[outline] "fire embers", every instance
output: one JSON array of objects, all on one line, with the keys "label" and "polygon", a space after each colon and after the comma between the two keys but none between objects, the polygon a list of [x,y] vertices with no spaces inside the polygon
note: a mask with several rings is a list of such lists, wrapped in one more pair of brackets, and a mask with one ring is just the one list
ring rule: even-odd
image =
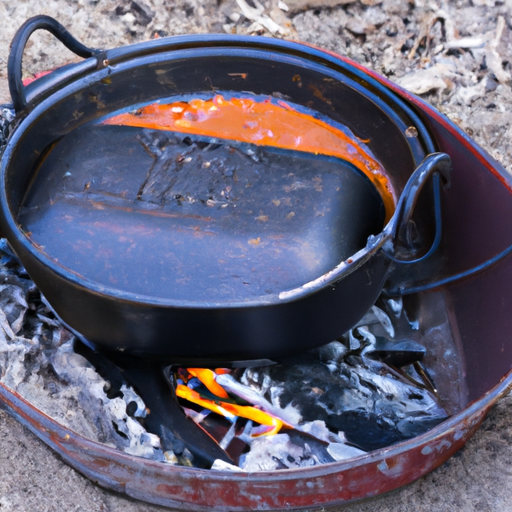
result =
[{"label": "fire embers", "polygon": [[[434,387],[420,363],[425,353],[440,352],[445,359],[451,345],[440,351],[438,337],[428,339],[428,328],[421,334],[413,322],[412,330],[398,303],[390,301],[381,304],[390,314],[374,306],[359,325],[340,339],[318,349],[269,367],[229,370],[192,368],[165,370],[160,363],[119,355],[98,353],[80,344],[59,323],[4,242],[0,242],[0,275],[3,281],[0,291],[0,380],[64,426],[84,436],[131,454],[167,463],[207,468],[252,471],[268,471],[311,466],[355,457],[421,434],[446,418],[447,414],[440,405]],[[443,368],[434,366],[436,380],[441,384]],[[444,403],[448,403],[446,381],[442,386]],[[428,350],[417,341],[427,342]]]},{"label": "fire embers", "polygon": [[[259,471],[311,466],[362,454],[363,451],[345,444],[343,436],[335,434],[327,429],[323,421],[301,421],[301,416],[291,409],[287,410],[275,406],[263,396],[241,383],[227,370],[214,370],[191,368],[178,370],[179,378],[176,393],[183,401],[187,415],[208,432],[228,454],[241,469],[249,471]],[[216,462],[212,465],[214,469],[236,468]]]},{"label": "fire embers", "polygon": [[188,415],[209,432],[229,454],[239,467],[247,471],[262,471],[309,466],[353,457],[397,443],[423,433],[447,418],[447,413],[440,405],[431,381],[419,362],[425,353],[425,348],[411,340],[393,340],[394,328],[390,319],[381,309],[374,307],[363,321],[374,325],[360,325],[340,340],[273,366],[240,370],[179,369],[177,392]]}]

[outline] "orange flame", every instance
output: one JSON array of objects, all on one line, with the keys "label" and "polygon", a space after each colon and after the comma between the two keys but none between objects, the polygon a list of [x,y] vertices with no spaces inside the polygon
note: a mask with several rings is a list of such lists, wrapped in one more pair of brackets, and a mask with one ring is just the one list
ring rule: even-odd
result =
[{"label": "orange flame", "polygon": [[229,398],[229,396],[225,390],[216,382],[215,378],[215,374],[212,370],[203,368],[187,368],[187,371],[193,376],[197,378],[205,385],[207,389],[215,395],[221,398]]},{"label": "orange flame", "polygon": [[283,426],[288,426],[285,422],[271,415],[252,406],[243,406],[220,401],[215,401],[203,398],[197,391],[191,389],[185,385],[179,384],[176,388],[176,393],[178,397],[185,399],[200,406],[222,415],[227,418],[232,420],[236,417],[240,417],[248,419],[269,427],[269,428],[259,433],[255,437],[277,434]]}]

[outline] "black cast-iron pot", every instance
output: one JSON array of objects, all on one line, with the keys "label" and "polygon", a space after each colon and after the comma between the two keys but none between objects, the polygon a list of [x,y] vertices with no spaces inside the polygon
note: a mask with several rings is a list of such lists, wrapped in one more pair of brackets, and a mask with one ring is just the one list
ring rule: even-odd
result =
[{"label": "black cast-iron pot", "polygon": [[[57,314],[72,329],[99,347],[147,357],[154,356],[185,364],[245,363],[275,359],[329,342],[354,326],[380,295],[392,263],[411,262],[431,256],[440,240],[440,183],[449,181],[450,158],[445,154],[437,153],[429,134],[413,110],[396,95],[369,76],[323,52],[294,43],[259,37],[208,35],[166,38],[106,51],[89,50],[73,39],[59,23],[43,15],[27,21],[14,37],[9,62],[9,80],[16,118],[1,161],[0,224],[3,234]],[[363,140],[386,170],[399,199],[391,220],[378,231],[363,232],[365,241],[354,253],[345,254],[331,269],[314,278],[305,277],[300,286],[245,300],[176,300],[132,293],[81,277],[79,269],[69,268],[48,256],[20,227],[18,214],[42,157],[55,142],[73,133],[86,123],[124,109],[174,97],[220,93],[248,93],[276,97],[313,110],[336,123],[341,123]],[[30,34],[40,27],[50,31],[86,60],[68,65],[24,87],[21,80],[21,55]],[[353,236],[350,232],[339,232],[340,238]],[[416,226],[419,236],[413,239]],[[351,223],[358,227],[358,218]]]}]

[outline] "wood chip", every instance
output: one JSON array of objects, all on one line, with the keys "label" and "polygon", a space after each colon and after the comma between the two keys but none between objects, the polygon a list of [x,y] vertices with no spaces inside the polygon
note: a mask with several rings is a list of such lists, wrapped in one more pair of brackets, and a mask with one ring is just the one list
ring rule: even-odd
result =
[{"label": "wood chip", "polygon": [[330,8],[335,7],[340,5],[344,5],[353,3],[357,0],[287,0],[286,3],[289,9],[289,13],[293,14],[304,11],[310,9],[315,9]]},{"label": "wood chip", "polygon": [[434,90],[442,90],[451,87],[451,78],[453,77],[453,73],[444,64],[436,64],[429,68],[412,72],[397,80],[398,84],[413,93],[419,95],[427,93]]}]

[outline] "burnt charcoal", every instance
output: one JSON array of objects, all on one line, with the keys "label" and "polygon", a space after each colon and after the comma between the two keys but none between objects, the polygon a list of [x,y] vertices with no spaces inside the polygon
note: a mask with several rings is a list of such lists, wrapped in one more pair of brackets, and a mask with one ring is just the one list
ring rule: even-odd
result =
[{"label": "burnt charcoal", "polygon": [[425,347],[418,343],[411,340],[402,340],[392,341],[382,337],[376,337],[376,342],[373,348],[365,353],[367,357],[384,362],[392,366],[399,367],[407,366],[422,360],[426,353]]},{"label": "burnt charcoal", "polygon": [[398,425],[399,429],[405,437],[406,439],[414,437],[420,435],[438,425],[440,422],[439,418],[430,418],[414,417],[410,417],[401,421]]},{"label": "burnt charcoal", "polygon": [[126,411],[128,415],[133,417],[137,410],[137,406],[136,402],[132,401],[133,402],[129,402],[126,407]]},{"label": "burnt charcoal", "polygon": [[349,350],[346,345],[340,342],[333,342],[321,347],[318,351],[320,361],[325,362],[333,361],[334,362],[340,362],[347,354]]},{"label": "burnt charcoal", "polygon": [[365,451],[370,451],[385,447],[407,439],[413,436],[408,436],[401,432],[395,425],[391,425],[382,418],[366,411],[355,410],[353,411],[345,411],[338,415],[334,415],[330,416],[327,422],[329,427],[343,432],[348,442],[353,445]]},{"label": "burnt charcoal", "polygon": [[339,362],[332,361],[322,362],[319,357],[327,352],[321,350],[294,357],[281,364],[259,370],[247,369],[244,375],[244,381],[270,398],[274,405],[284,409],[295,408],[303,422],[322,420],[332,432],[343,432],[347,442],[363,450],[368,451],[391,445],[424,432],[445,419],[447,415],[429,392],[403,380],[385,364],[362,357],[352,355]]},{"label": "burnt charcoal", "polygon": [[[291,431],[287,432],[290,438],[290,441],[296,445],[302,447],[305,452],[315,456],[319,463],[323,464],[326,463],[334,462],[335,460],[328,452],[326,443],[322,443],[301,432],[292,429]],[[289,462],[296,463],[295,459],[291,460],[289,458]]]}]

